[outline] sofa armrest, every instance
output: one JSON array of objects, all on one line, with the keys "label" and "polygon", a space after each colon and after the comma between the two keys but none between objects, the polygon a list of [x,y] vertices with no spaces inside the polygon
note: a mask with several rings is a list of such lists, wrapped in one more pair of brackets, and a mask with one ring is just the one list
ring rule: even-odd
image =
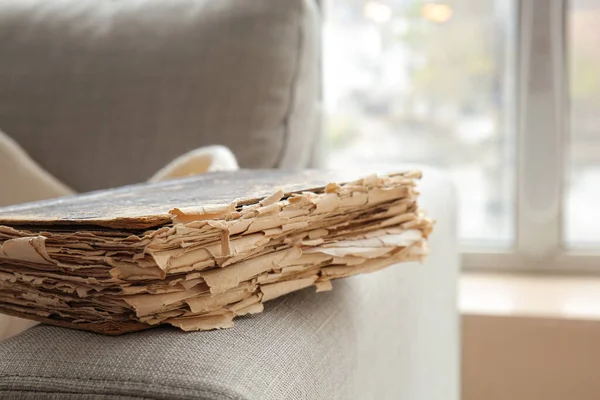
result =
[{"label": "sofa armrest", "polygon": [[174,329],[162,328],[114,337],[42,325],[33,328],[0,344],[0,397],[4,399],[33,398],[42,394],[47,398],[78,398],[229,399],[374,399],[457,400],[459,384],[458,365],[458,317],[456,307],[456,292],[458,261],[455,228],[455,204],[453,187],[441,172],[428,171],[422,185],[422,204],[437,221],[430,243],[432,252],[425,264],[400,264],[376,273],[335,281],[333,291],[316,294],[312,288],[267,303],[265,313],[237,320],[234,329],[196,333],[184,333]]}]

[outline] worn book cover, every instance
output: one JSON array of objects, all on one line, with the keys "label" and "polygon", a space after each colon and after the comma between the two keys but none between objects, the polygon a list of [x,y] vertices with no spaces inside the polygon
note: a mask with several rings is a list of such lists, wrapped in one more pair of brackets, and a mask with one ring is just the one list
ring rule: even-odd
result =
[{"label": "worn book cover", "polygon": [[136,185],[39,202],[0,208],[0,312],[57,325],[109,334],[117,334],[168,324],[190,331],[233,327],[234,317],[263,312],[263,303],[291,292],[313,286],[317,292],[332,289],[332,280],[366,272],[373,272],[400,262],[422,260],[427,254],[427,238],[434,224],[418,209],[416,181],[422,175],[416,171],[358,178],[341,173],[314,171],[291,172],[271,170],[243,170],[234,172],[216,173],[157,183]]}]

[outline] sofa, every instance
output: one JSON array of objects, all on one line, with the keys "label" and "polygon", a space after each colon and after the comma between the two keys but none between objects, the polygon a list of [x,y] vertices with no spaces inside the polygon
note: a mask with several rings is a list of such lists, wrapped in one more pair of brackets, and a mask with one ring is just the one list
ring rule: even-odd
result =
[{"label": "sofa", "polygon": [[[171,160],[195,148],[216,144],[230,148],[242,168],[304,168],[321,166],[327,153],[320,128],[320,7],[311,0],[122,0],[0,1],[0,129],[10,138],[0,170],[3,193],[23,193],[19,201],[34,200],[63,193],[87,191],[145,181]],[[39,324],[0,343],[0,399],[374,399],[457,400],[459,396],[459,321],[456,304],[458,265],[455,191],[445,173],[425,167],[421,189],[423,206],[437,223],[430,241],[431,253],[425,263],[396,265],[377,273],[336,281],[331,292],[315,294],[310,288],[270,302],[262,314],[241,318],[233,329],[193,333],[164,328],[112,337]]]}]

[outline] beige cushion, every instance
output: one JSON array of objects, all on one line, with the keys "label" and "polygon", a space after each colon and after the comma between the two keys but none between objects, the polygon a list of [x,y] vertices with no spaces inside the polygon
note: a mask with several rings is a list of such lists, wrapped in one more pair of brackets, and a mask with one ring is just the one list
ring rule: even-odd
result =
[{"label": "beige cushion", "polygon": [[0,128],[11,135],[35,161],[63,183],[77,191],[83,191],[144,181],[167,162],[192,149],[219,143],[232,149],[242,167],[304,167],[308,164],[318,125],[318,26],[315,7],[311,0],[130,0],[124,1],[66,0],[58,1],[34,0],[16,1],[0,0]]},{"label": "beige cushion", "polygon": [[65,185],[38,165],[35,161],[30,158],[17,143],[0,130],[0,207],[15,204],[69,195],[74,193],[73,190]]}]

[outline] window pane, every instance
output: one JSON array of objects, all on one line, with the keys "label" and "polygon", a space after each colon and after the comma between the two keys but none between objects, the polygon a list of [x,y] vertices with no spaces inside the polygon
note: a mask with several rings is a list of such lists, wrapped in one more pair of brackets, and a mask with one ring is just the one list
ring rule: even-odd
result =
[{"label": "window pane", "polygon": [[600,68],[600,0],[574,0],[570,2],[568,41],[569,51],[570,98],[571,102],[570,113],[570,144],[566,207],[564,230],[564,236],[568,247],[591,247],[600,245]]},{"label": "window pane", "polygon": [[506,104],[513,104],[513,47],[515,15],[510,0],[458,0],[436,3],[414,0],[365,1],[361,0],[331,0],[326,4],[324,34],[324,94],[326,130],[330,148],[329,168],[386,168],[410,164],[434,165],[449,171],[460,184],[460,232],[464,240],[506,245],[512,242],[514,234],[513,179],[513,138],[512,109]]}]

